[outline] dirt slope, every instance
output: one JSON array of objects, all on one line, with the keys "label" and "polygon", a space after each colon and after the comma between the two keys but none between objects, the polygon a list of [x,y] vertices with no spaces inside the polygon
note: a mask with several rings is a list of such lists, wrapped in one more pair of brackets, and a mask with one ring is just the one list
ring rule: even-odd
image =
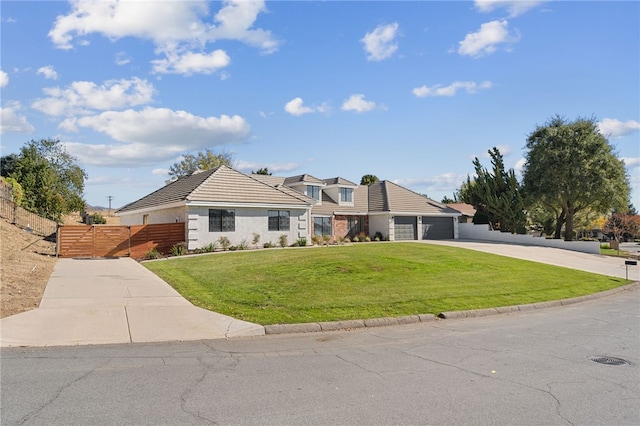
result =
[{"label": "dirt slope", "polygon": [[0,253],[0,317],[5,317],[30,310],[38,307],[47,283],[56,261],[54,243],[44,241],[39,236],[25,231],[18,227],[11,224],[5,219],[0,219],[1,236],[0,241],[1,248]]}]

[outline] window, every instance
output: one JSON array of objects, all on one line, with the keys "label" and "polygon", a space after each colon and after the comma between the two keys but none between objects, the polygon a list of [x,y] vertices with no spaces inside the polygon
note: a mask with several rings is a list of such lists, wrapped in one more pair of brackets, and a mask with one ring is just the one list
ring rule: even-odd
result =
[{"label": "window", "polygon": [[319,236],[332,236],[331,227],[331,217],[314,217],[314,235]]},{"label": "window", "polygon": [[352,188],[340,188],[340,198],[341,202],[352,202]]},{"label": "window", "polygon": [[290,231],[290,212],[288,211],[268,210],[268,231]]},{"label": "window", "polygon": [[347,218],[348,230],[348,234],[353,237],[361,233],[361,232],[365,232],[365,221],[363,217],[359,216],[348,216]]},{"label": "window", "polygon": [[209,209],[209,232],[235,232],[235,210],[213,209]]},{"label": "window", "polygon": [[149,216],[148,214],[144,214],[143,217],[143,225],[147,225],[149,222]]},{"label": "window", "polygon": [[318,186],[311,185],[307,185],[307,196],[315,200],[320,200],[320,187]]}]

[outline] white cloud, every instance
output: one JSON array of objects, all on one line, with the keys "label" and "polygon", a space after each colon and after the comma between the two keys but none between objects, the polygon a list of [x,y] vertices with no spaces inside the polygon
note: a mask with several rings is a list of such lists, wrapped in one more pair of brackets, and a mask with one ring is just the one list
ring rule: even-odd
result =
[{"label": "white cloud", "polygon": [[270,31],[253,27],[259,13],[267,11],[263,1],[225,0],[211,22],[208,6],[209,2],[202,0],[162,2],[99,0],[71,1],[71,11],[66,15],[59,15],[48,35],[56,47],[64,49],[72,49],[74,44],[87,44],[88,40],[84,37],[94,34],[100,34],[114,41],[124,37],[135,37],[152,41],[155,45],[157,54],[167,56],[164,60],[154,61],[156,72],[191,73],[198,72],[211,73],[220,67],[222,55],[219,50],[209,54],[204,53],[207,44],[223,39],[234,40],[259,48],[263,53],[271,53],[277,50],[280,43]]},{"label": "white cloud", "polygon": [[624,122],[617,119],[606,118],[598,123],[599,130],[602,135],[608,138],[619,138],[625,136],[634,132],[640,130],[640,122],[635,120],[631,120]]},{"label": "white cloud", "polygon": [[640,157],[624,157],[620,159],[624,161],[626,168],[631,168],[640,167]]},{"label": "white cloud", "polygon": [[57,73],[52,65],[47,65],[49,66],[44,66],[40,68],[37,70],[37,74],[43,74],[46,79],[50,79],[55,80],[59,77]]},{"label": "white cloud", "polygon": [[376,107],[375,103],[371,101],[365,101],[364,99],[365,95],[361,94],[354,94],[344,102],[341,109],[347,111],[354,111],[359,113],[364,112],[370,111]]},{"label": "white cloud", "polygon": [[297,116],[302,116],[300,115],[311,113],[315,111],[315,109],[310,107],[304,106],[302,98],[298,97],[286,103],[284,108],[286,112],[292,115]]},{"label": "white cloud", "polygon": [[398,45],[395,41],[398,33],[398,22],[386,25],[380,25],[371,32],[365,34],[361,41],[364,45],[364,48],[367,53],[367,59],[370,61],[380,61],[388,58],[392,56],[394,52],[398,49]]},{"label": "white cloud", "polygon": [[391,181],[397,184],[408,188],[420,193],[423,193],[431,191],[448,191],[453,192],[460,188],[462,182],[465,181],[467,176],[453,173],[447,173],[439,175],[420,178],[398,179]]},{"label": "white cloud", "polygon": [[413,89],[412,92],[415,96],[420,97],[445,96],[454,96],[458,90],[464,90],[470,94],[476,94],[479,90],[483,90],[491,88],[493,84],[489,81],[486,81],[479,83],[467,81],[456,81],[448,86],[444,87],[437,85],[429,87],[425,85]]},{"label": "white cloud", "polygon": [[7,73],[1,70],[0,71],[0,88],[7,86],[9,82],[9,77]]},{"label": "white cloud", "polygon": [[526,163],[526,159],[524,157],[519,160],[516,163],[514,167],[514,170],[517,175],[522,176],[522,174],[524,167]]},{"label": "white cloud", "polygon": [[213,146],[245,142],[250,133],[250,127],[241,116],[199,117],[183,111],[174,111],[169,109],[148,107],[140,111],[128,110],[119,112],[115,111],[104,112],[99,115],[67,119],[58,126],[68,131],[75,131],[81,128],[88,128],[107,135],[116,140],[125,143],[118,145],[98,145],[80,144],[72,145],[82,147],[73,153],[90,164],[98,164],[125,162],[155,163],[159,160],[166,160],[187,151],[199,150]]},{"label": "white cloud", "polygon": [[170,171],[169,169],[163,168],[158,168],[154,169],[150,172],[154,175],[161,176],[165,177],[169,175]]},{"label": "white cloud", "polygon": [[78,114],[87,114],[97,110],[104,110],[117,109],[146,104],[151,102],[155,90],[152,84],[146,80],[135,77],[129,80],[109,80],[99,86],[93,82],[83,81],[74,82],[65,89],[55,87],[42,89],[48,97],[34,101],[32,107],[49,115],[56,116]]},{"label": "white cloud", "polygon": [[166,58],[152,61],[153,67],[153,71],[158,73],[187,74],[187,75],[195,73],[210,74],[221,68],[228,66],[230,62],[230,57],[222,50],[216,50],[208,54],[202,53],[187,52],[182,55],[172,52],[167,52]]},{"label": "white cloud", "polygon": [[116,55],[115,59],[115,63],[120,66],[125,65],[131,62],[131,58],[124,52],[117,52]]},{"label": "white cloud", "polygon": [[493,11],[501,8],[506,9],[510,17],[515,17],[521,15],[543,3],[544,3],[548,0],[533,0],[529,1],[523,0],[475,0],[474,4],[477,10],[484,13]]},{"label": "white cloud", "polygon": [[507,20],[494,21],[483,23],[477,32],[467,34],[464,40],[459,42],[458,54],[474,57],[479,57],[494,53],[497,49],[497,45],[509,45],[520,40],[520,36],[517,32],[509,33]]},{"label": "white cloud", "polygon": [[298,163],[272,163],[250,162],[241,160],[236,163],[236,169],[237,169],[246,173],[249,173],[265,167],[272,173],[286,173],[298,169],[301,165]]},{"label": "white cloud", "polygon": [[35,129],[27,120],[25,116],[21,115],[18,111],[22,108],[19,102],[11,102],[6,107],[0,108],[0,134],[3,134],[7,132],[26,133],[33,133]]}]

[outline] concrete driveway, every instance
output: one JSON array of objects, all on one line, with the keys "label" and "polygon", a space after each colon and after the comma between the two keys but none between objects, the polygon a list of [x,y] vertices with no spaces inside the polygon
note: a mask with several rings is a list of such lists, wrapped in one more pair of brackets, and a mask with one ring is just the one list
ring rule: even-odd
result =
[{"label": "concrete driveway", "polygon": [[137,262],[129,258],[111,259],[58,259],[38,309],[0,319],[0,346],[48,346],[93,344],[197,340],[260,335],[264,335],[264,327],[196,307],[186,300],[169,285]]}]

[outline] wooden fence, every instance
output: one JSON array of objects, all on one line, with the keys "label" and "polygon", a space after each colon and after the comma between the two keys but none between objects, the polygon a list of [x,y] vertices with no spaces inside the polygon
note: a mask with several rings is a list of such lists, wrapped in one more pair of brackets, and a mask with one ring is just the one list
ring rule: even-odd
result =
[{"label": "wooden fence", "polygon": [[125,257],[142,258],[154,249],[163,254],[167,254],[175,244],[185,242],[185,223],[167,223],[161,224],[122,226],[98,225],[83,225],[61,226],[58,230],[58,256],[63,257]]},{"label": "wooden fence", "polygon": [[58,226],[58,223],[52,220],[42,217],[19,206],[14,202],[9,199],[0,196],[0,216],[7,219],[13,224],[25,229],[29,229],[34,233],[45,237],[54,235]]}]

